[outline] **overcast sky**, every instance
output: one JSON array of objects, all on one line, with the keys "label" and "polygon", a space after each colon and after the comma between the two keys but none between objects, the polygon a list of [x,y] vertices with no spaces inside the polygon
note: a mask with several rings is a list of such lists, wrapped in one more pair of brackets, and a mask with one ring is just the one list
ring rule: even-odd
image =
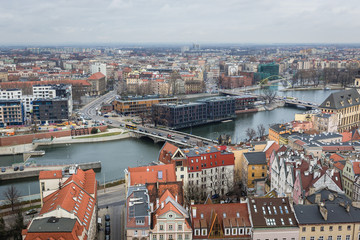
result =
[{"label": "overcast sky", "polygon": [[194,42],[203,43],[360,43],[360,5],[358,0],[219,0],[0,0],[0,44],[22,44],[113,43],[190,43]]}]

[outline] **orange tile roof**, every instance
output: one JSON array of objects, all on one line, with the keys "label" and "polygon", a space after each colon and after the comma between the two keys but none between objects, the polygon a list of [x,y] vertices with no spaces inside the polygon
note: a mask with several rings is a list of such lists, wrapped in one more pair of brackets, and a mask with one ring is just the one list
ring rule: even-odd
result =
[{"label": "orange tile roof", "polygon": [[54,170],[50,171],[40,171],[39,176],[39,180],[46,179],[61,179],[62,177],[62,170]]},{"label": "orange tile roof", "polygon": [[89,229],[90,222],[96,203],[96,199],[84,191],[75,183],[71,182],[64,187],[58,190],[44,198],[44,203],[42,208],[40,212],[40,215],[54,211],[59,207],[71,213],[72,212],[75,214],[88,231]]},{"label": "orange tile roof", "polygon": [[105,77],[105,75],[103,73],[99,72],[93,74],[87,79],[90,80],[98,80]]},{"label": "orange tile roof", "polygon": [[73,175],[66,180],[64,184],[65,185],[68,183],[73,181],[74,182],[84,189],[87,193],[91,194],[95,194],[96,188],[96,176],[95,172],[91,169],[86,171],[81,170],[83,169],[78,169],[76,174]]},{"label": "orange tile roof", "polygon": [[353,161],[355,162],[351,162],[353,163],[353,168],[355,176],[356,175],[360,175],[360,162],[356,161]]},{"label": "orange tile roof", "polygon": [[336,153],[333,154],[329,156],[331,157],[328,157],[334,161],[336,161],[336,162],[340,160],[344,160],[344,157]]},{"label": "orange tile roof", "polygon": [[346,142],[350,141],[352,137],[352,133],[350,132],[343,132],[342,134],[341,132],[342,138],[342,142]]},{"label": "orange tile roof", "polygon": [[345,163],[340,162],[342,161],[336,161],[338,162],[334,162],[334,166],[341,171],[342,171],[345,165]]},{"label": "orange tile roof", "polygon": [[[160,182],[176,182],[175,165],[173,164],[166,164],[162,165],[159,165],[142,167],[128,168],[128,170],[130,174],[130,185],[131,185]],[[162,173],[162,178],[159,178],[159,175],[161,171]]]}]

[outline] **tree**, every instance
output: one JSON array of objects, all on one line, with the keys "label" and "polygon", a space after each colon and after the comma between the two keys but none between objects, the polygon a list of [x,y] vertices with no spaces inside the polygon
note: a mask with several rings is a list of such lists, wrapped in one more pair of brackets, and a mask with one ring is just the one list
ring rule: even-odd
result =
[{"label": "tree", "polygon": [[265,128],[263,124],[261,124],[257,126],[257,131],[260,138],[262,138],[265,134],[266,129]]},{"label": "tree", "polygon": [[246,130],[246,134],[249,139],[250,142],[256,135],[256,131],[252,128],[247,128]]},{"label": "tree", "polygon": [[91,129],[91,134],[95,134],[98,133],[98,129],[94,127]]},{"label": "tree", "polygon": [[13,212],[14,212],[14,208],[16,204],[17,203],[20,196],[20,194],[14,185],[10,185],[12,186],[8,186],[5,192],[3,193],[6,200],[11,206]]},{"label": "tree", "polygon": [[191,202],[191,200],[194,200],[195,203],[200,203],[200,202],[202,199],[202,195],[204,190],[199,186],[195,184],[188,182],[184,189],[184,195],[185,205],[187,205],[189,206]]},{"label": "tree", "polygon": [[26,228],[26,226],[24,224],[24,219],[21,211],[19,210],[18,209],[16,216],[15,222],[12,228],[12,234],[14,239],[16,239],[21,240],[22,238],[22,233],[21,235],[22,230]]},{"label": "tree", "polygon": [[277,96],[277,92],[274,90],[267,88],[263,90],[261,95],[264,100],[265,101],[269,104],[270,104],[275,100]]},{"label": "tree", "polygon": [[7,239],[7,234],[5,222],[2,216],[0,218],[0,239]]}]

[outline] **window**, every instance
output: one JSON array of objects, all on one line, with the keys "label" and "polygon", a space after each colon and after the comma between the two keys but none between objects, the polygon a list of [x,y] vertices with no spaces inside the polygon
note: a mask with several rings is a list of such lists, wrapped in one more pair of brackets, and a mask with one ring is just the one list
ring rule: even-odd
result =
[{"label": "window", "polygon": [[330,226],[329,229],[329,231],[333,231],[333,226]]},{"label": "window", "polygon": [[329,235],[328,240],[332,240],[332,236],[330,236]]},{"label": "window", "polygon": [[202,235],[205,236],[207,235],[207,229],[202,229]]},{"label": "window", "polygon": [[350,235],[346,235],[346,240],[350,240]]},{"label": "window", "polygon": [[199,236],[200,234],[200,229],[195,229],[195,236]]},{"label": "window", "polygon": [[169,237],[169,239],[173,239],[173,235],[170,234]]},{"label": "window", "polygon": [[232,235],[237,235],[237,228],[232,228]]},{"label": "window", "polygon": [[227,228],[225,230],[225,235],[230,235],[230,230],[231,229]]},{"label": "window", "polygon": [[169,230],[173,230],[173,225],[169,225]]},{"label": "window", "polygon": [[182,239],[182,235],[180,233],[178,236],[178,240],[181,240]]},{"label": "window", "polygon": [[252,166],[252,170],[255,170],[255,166]]},{"label": "window", "polygon": [[142,230],[142,236],[145,236],[146,235],[146,231],[144,230]]},{"label": "window", "polygon": [[157,239],[157,235],[154,234],[152,239],[155,240]]},{"label": "window", "polygon": [[189,234],[185,234],[185,239],[189,239]]},{"label": "window", "polygon": [[134,236],[137,236],[138,235],[138,231],[136,229],[134,232]]},{"label": "window", "polygon": [[160,225],[160,230],[164,230],[164,225]]},{"label": "window", "polygon": [[238,232],[239,230],[239,235],[243,235],[244,233],[244,229],[243,228],[239,228]]},{"label": "window", "polygon": [[337,237],[337,240],[341,240],[342,238],[341,234],[340,236],[339,234]]},{"label": "window", "polygon": [[351,225],[348,225],[347,228],[348,231],[351,230]]},{"label": "window", "polygon": [[254,173],[252,173],[252,177],[254,177]]},{"label": "window", "polygon": [[320,231],[324,231],[324,227],[322,225],[320,228]]},{"label": "window", "polygon": [[317,239],[320,240],[324,240],[324,238],[325,237],[321,236]]},{"label": "window", "polygon": [[342,226],[338,226],[338,231],[342,231]]},{"label": "window", "polygon": [[178,225],[178,230],[182,230],[182,225]]},{"label": "window", "polygon": [[301,240],[306,240],[306,237],[301,237]]},{"label": "window", "polygon": [[315,232],[315,227],[311,227],[311,231],[314,232]]},{"label": "window", "polygon": [[302,232],[306,232],[306,227],[302,227]]},{"label": "window", "polygon": [[312,236],[311,235],[310,240],[314,240],[315,238],[316,237]]}]

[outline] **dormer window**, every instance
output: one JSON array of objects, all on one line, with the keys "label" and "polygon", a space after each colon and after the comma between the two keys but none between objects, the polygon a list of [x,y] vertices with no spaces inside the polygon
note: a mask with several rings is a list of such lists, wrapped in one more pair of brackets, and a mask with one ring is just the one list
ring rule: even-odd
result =
[{"label": "dormer window", "polygon": [[204,236],[208,235],[207,234],[207,229],[202,229],[201,234]]},{"label": "dormer window", "polygon": [[340,103],[343,107],[344,105],[344,101],[340,101]]},{"label": "dormer window", "polygon": [[352,98],[349,98],[348,100],[349,104],[352,104]]},{"label": "dormer window", "polygon": [[225,235],[230,235],[230,230],[231,229],[227,228],[225,230]]},{"label": "dormer window", "polygon": [[326,103],[326,107],[330,107],[330,101],[327,101]]}]

